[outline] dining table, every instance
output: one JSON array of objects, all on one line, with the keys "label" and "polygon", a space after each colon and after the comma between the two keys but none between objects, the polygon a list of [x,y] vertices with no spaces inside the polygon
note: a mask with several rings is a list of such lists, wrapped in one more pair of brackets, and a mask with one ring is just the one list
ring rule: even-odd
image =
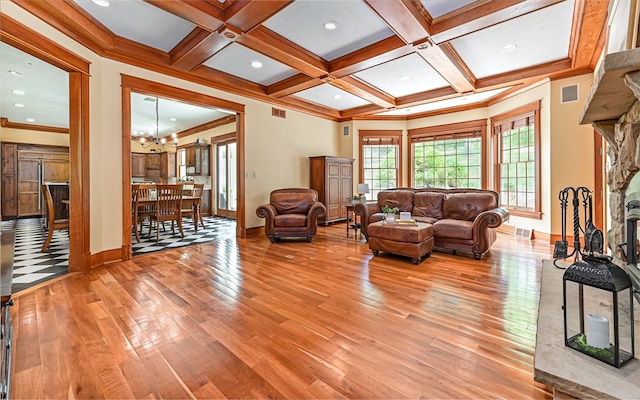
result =
[{"label": "dining table", "polygon": [[[150,207],[152,208],[157,205],[158,201],[157,197],[143,197],[137,198],[132,205],[133,209],[133,220],[138,222],[138,213],[140,209],[146,209]],[[182,201],[182,205],[181,209],[183,209],[185,205],[191,203],[191,207],[194,211],[195,214],[194,223],[195,230],[197,233],[200,208],[201,197],[188,195],[183,195],[181,199]],[[138,243],[140,243],[140,238],[138,229],[136,227],[135,232],[135,236]]]}]

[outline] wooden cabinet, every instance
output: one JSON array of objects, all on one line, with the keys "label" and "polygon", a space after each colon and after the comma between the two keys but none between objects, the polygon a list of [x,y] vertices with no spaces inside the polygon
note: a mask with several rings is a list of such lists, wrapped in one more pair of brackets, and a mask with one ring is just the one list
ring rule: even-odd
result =
[{"label": "wooden cabinet", "polygon": [[326,224],[347,219],[346,206],[352,203],[347,198],[353,195],[353,159],[328,156],[318,156],[316,157],[310,157],[310,187],[317,191],[319,201],[323,203],[327,209],[326,215],[323,221]]},{"label": "wooden cabinet", "polygon": [[176,153],[170,152],[164,152],[160,154],[160,177],[164,180],[171,178],[176,176]]},{"label": "wooden cabinet", "polygon": [[212,191],[210,190],[204,190],[203,193],[203,197],[201,202],[200,209],[201,215],[205,216],[209,216],[212,215],[211,208],[211,199]]},{"label": "wooden cabinet", "polygon": [[160,154],[147,154],[146,157],[146,169],[160,169]]},{"label": "wooden cabinet", "polygon": [[2,143],[2,218],[42,215],[43,203],[41,188],[41,183],[67,183],[69,179],[69,159],[68,148],[59,146],[53,146],[26,144]]},{"label": "wooden cabinet", "polygon": [[198,143],[195,143],[179,149],[178,152],[178,157],[180,169],[180,176],[210,175],[210,145]]},{"label": "wooden cabinet", "polygon": [[158,182],[159,183],[161,175],[160,172],[160,154],[146,154],[146,166],[145,179],[148,181]]},{"label": "wooden cabinet", "polygon": [[18,213],[17,205],[18,203],[17,170],[17,145],[10,143],[3,143],[1,151],[2,157],[2,165],[1,169],[2,177],[0,192],[2,196],[1,207],[1,211],[2,217],[16,217]]},{"label": "wooden cabinet", "polygon": [[132,153],[131,168],[131,173],[132,177],[146,177],[146,154]]}]

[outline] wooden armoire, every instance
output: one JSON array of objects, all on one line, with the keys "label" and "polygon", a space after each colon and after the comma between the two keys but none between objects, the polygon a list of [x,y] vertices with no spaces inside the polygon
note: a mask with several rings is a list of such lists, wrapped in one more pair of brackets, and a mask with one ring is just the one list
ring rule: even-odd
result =
[{"label": "wooden armoire", "polygon": [[325,217],[318,221],[326,225],[333,222],[342,221],[347,219],[346,206],[351,204],[351,200],[347,199],[353,195],[353,165],[354,159],[329,156],[316,156],[310,158],[310,187],[316,190],[319,196],[319,201],[323,203],[327,210]]}]

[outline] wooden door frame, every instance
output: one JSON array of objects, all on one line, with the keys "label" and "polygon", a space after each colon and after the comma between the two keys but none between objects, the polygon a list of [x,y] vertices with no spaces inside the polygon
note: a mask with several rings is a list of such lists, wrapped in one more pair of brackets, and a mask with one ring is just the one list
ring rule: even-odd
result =
[{"label": "wooden door frame", "polygon": [[69,73],[69,156],[70,174],[69,178],[70,188],[69,236],[70,240],[69,267],[69,272],[81,272],[91,267],[90,238],[90,193],[89,108],[90,101],[89,88],[89,62],[4,14],[1,14],[0,37],[1,41]]},{"label": "wooden door frame", "polygon": [[[238,155],[237,160],[237,167],[239,176],[244,176],[244,159],[245,155],[244,138],[244,125],[245,105],[180,88],[123,74],[121,74],[122,100],[122,179],[123,237],[122,259],[129,260],[132,256],[131,225],[131,213],[126,211],[131,209],[131,92],[183,102],[201,107],[220,108],[236,112],[236,138]],[[245,188],[244,179],[238,179],[237,189],[238,197],[238,209],[236,223],[236,237],[246,237],[245,197],[244,192]]]},{"label": "wooden door frame", "polygon": [[[212,189],[215,187],[215,197],[214,194],[214,190],[212,190],[212,197],[210,203],[213,207],[213,198],[217,199],[218,192],[217,191],[217,181],[218,177],[217,172],[219,168],[219,162],[217,150],[219,145],[227,145],[232,142],[236,143],[236,158],[238,158],[237,154],[237,150],[236,133],[232,131],[231,133],[213,137],[211,137],[212,153],[215,152],[215,160],[216,170],[215,178],[216,186],[212,185]],[[212,214],[217,216],[219,210],[218,205],[218,201],[215,202],[216,208],[215,207],[216,212]],[[238,210],[232,212],[235,216],[237,220]],[[236,180],[239,180],[239,175],[236,171]],[[225,213],[232,213],[225,209]],[[228,217],[225,215],[220,215],[223,217]]]}]

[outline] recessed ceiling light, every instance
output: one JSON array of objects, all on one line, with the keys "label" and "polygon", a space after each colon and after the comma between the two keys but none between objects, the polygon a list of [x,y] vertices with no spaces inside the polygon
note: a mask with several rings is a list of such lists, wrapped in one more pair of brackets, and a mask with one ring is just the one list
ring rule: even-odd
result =
[{"label": "recessed ceiling light", "polygon": [[399,78],[401,81],[407,81],[411,79],[410,76],[403,76]]},{"label": "recessed ceiling light", "polygon": [[33,118],[26,118],[26,121],[29,122],[35,122],[35,119]]},{"label": "recessed ceiling light", "polygon": [[408,113],[412,110],[409,108],[408,108],[404,109],[405,114],[406,113]]},{"label": "recessed ceiling light", "polygon": [[14,106],[20,108],[26,107],[23,105],[25,104],[18,103],[14,103]]},{"label": "recessed ceiling light", "polygon": [[110,5],[110,4],[109,0],[92,0],[93,3],[99,6],[104,7],[109,7]]},{"label": "recessed ceiling light", "polygon": [[176,118],[172,117],[168,119],[171,121],[174,122],[176,121]]},{"label": "recessed ceiling light", "polygon": [[258,61],[254,61],[250,63],[253,68],[261,68],[263,66],[262,62]]},{"label": "recessed ceiling light", "polygon": [[327,30],[334,30],[338,28],[338,23],[334,21],[329,21],[325,23],[324,26]]},{"label": "recessed ceiling light", "polygon": [[24,95],[25,93],[25,91],[18,89],[15,89],[11,90],[12,93],[18,95]]},{"label": "recessed ceiling light", "polygon": [[9,70],[10,73],[16,76],[24,76],[24,74],[22,72],[14,70]]},{"label": "recessed ceiling light", "polygon": [[335,99],[341,99],[342,96],[338,94],[337,94],[332,97]]},{"label": "recessed ceiling light", "polygon": [[513,44],[511,44],[504,46],[501,50],[501,52],[506,53],[514,51],[516,49],[517,45]]}]

